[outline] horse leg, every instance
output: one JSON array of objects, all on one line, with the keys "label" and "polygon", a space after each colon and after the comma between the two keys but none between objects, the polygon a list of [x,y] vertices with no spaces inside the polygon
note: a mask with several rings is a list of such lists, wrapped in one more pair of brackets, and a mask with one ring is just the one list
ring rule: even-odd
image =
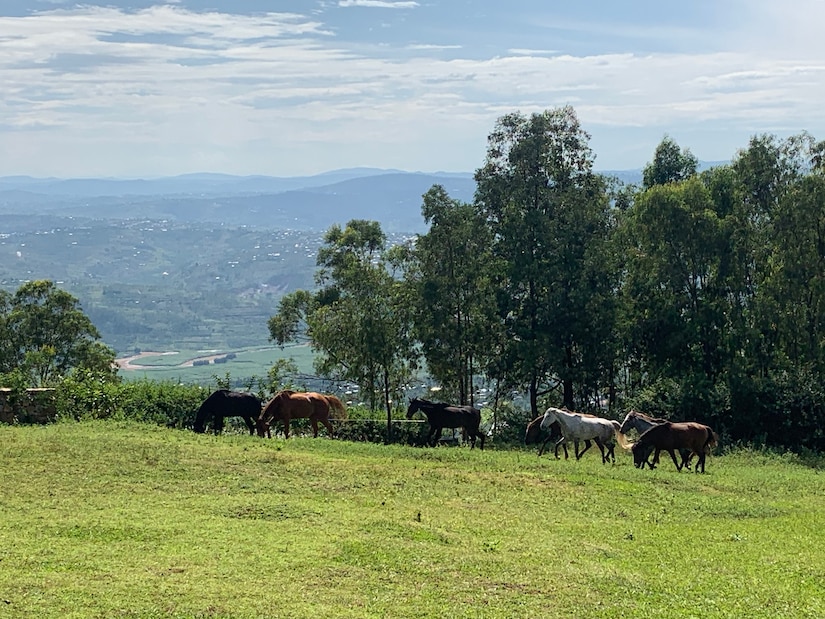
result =
[{"label": "horse leg", "polygon": [[566,441],[565,437],[560,438],[555,444],[555,449],[554,454],[556,459],[559,459],[558,452],[559,445],[563,446],[565,457],[565,459],[568,459],[568,454]]},{"label": "horse leg", "polygon": [[224,424],[224,419],[223,415],[215,414],[213,421],[213,426],[214,424],[213,430],[215,434],[221,434],[223,430]]},{"label": "horse leg", "polygon": [[283,420],[284,431],[285,435],[285,439],[288,439],[289,435],[290,423],[289,417],[285,416]]},{"label": "horse leg", "polygon": [[674,449],[668,449],[669,454],[670,454],[674,464],[677,468],[677,472],[681,472],[681,465],[677,460]]},{"label": "horse leg", "polygon": [[547,444],[551,439],[552,438],[548,436],[541,445],[539,449],[538,454],[539,458],[542,455]]},{"label": "horse leg", "polygon": [[615,464],[615,443],[611,441],[604,444],[607,450],[606,453],[605,462],[609,461],[613,464]]},{"label": "horse leg", "polygon": [[698,473],[701,466],[701,471],[704,475],[705,471],[705,462],[706,454],[704,450],[698,455],[697,464],[696,462],[695,472]]},{"label": "horse leg", "polygon": [[442,434],[442,427],[436,426],[432,426],[430,432],[428,436],[428,440],[430,444],[430,446],[435,447],[440,439]]},{"label": "horse leg", "polygon": [[606,463],[604,444],[600,438],[596,437],[593,439],[599,449],[601,453],[602,463]]},{"label": "horse leg", "polygon": [[331,423],[328,419],[322,419],[322,422],[327,429],[330,437],[333,438],[334,436],[334,432],[333,427]]},{"label": "horse leg", "polygon": [[576,454],[576,458],[577,460],[581,458],[586,451],[591,447],[591,440],[587,439],[583,441],[585,446],[582,451]]},{"label": "horse leg", "polygon": [[243,418],[249,430],[251,436],[255,435],[255,422],[252,416],[247,415],[242,417]]},{"label": "horse leg", "polygon": [[650,451],[642,464],[642,468],[644,468],[644,462],[648,464],[649,469],[653,470],[658,462],[658,458],[660,449],[657,446],[653,451],[653,461],[650,460]]}]

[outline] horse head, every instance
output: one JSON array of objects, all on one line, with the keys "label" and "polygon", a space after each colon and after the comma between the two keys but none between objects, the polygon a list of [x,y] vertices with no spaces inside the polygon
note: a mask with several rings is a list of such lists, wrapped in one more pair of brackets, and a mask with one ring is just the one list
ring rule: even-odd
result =
[{"label": "horse head", "polygon": [[256,421],[256,431],[258,436],[262,438],[267,437],[267,436],[271,438],[270,423],[266,421],[260,416]]},{"label": "horse head", "polygon": [[528,445],[537,442],[541,433],[541,423],[544,417],[539,416],[529,422],[526,428],[524,445]]},{"label": "horse head", "polygon": [[553,423],[558,421],[558,418],[556,414],[554,409],[552,407],[547,409],[545,413],[541,422],[540,427],[543,430],[548,430]]},{"label": "horse head", "polygon": [[654,448],[653,445],[644,444],[642,441],[634,442],[630,448],[633,455],[635,467],[643,469],[646,462],[651,469],[655,467],[648,460],[650,453]]},{"label": "horse head", "polygon": [[421,400],[418,398],[412,398],[411,397],[406,416],[407,419],[411,419],[415,412],[419,411],[421,404]]},{"label": "horse head", "polygon": [[627,434],[629,430],[633,429],[635,427],[636,417],[636,411],[631,410],[625,417],[619,429],[622,434]]}]

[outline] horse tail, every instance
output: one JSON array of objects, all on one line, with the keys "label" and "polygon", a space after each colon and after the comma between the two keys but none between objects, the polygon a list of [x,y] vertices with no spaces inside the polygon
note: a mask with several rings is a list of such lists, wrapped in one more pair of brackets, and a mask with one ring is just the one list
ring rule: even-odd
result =
[{"label": "horse tail", "polygon": [[337,397],[333,395],[325,395],[326,398],[330,406],[331,413],[335,413],[330,415],[333,419],[344,420],[348,418],[348,414],[344,403]]},{"label": "horse tail", "polygon": [[617,421],[613,421],[614,434],[618,443],[623,450],[628,451],[632,451],[633,443],[628,441],[627,437],[620,430],[620,425]]},{"label": "horse tail", "polygon": [[618,443],[623,450],[627,451],[631,451],[633,447],[634,443],[629,441],[625,435],[618,430],[614,430],[615,435]]},{"label": "horse tail", "polygon": [[708,453],[718,444],[719,440],[719,435],[709,427],[707,427],[707,438],[704,445],[704,452]]}]

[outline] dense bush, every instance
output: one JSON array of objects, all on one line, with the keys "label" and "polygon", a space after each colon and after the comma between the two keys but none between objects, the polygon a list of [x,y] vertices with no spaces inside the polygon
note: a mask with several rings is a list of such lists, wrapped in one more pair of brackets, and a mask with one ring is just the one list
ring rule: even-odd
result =
[{"label": "dense bush", "polygon": [[198,407],[212,390],[196,385],[187,385],[171,382],[142,381],[124,382],[113,380],[107,376],[92,372],[79,372],[62,382],[57,390],[56,401],[58,416],[65,419],[126,419],[182,428],[192,426]]}]

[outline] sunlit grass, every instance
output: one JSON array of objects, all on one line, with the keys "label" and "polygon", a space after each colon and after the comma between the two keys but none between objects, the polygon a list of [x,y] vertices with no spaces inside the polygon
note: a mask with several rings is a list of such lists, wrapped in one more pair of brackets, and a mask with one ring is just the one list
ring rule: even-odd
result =
[{"label": "sunlit grass", "polygon": [[618,465],[604,467],[595,455],[577,462],[537,458],[533,451],[454,448],[423,449],[304,438],[262,440],[238,434],[219,437],[131,424],[93,422],[42,427],[0,427],[0,617],[821,617],[825,612],[825,553],[819,540],[825,523],[825,480],[819,470],[794,458],[744,451],[708,459],[708,474],[678,473],[666,461],[655,471],[636,471],[629,456],[618,454]]}]

